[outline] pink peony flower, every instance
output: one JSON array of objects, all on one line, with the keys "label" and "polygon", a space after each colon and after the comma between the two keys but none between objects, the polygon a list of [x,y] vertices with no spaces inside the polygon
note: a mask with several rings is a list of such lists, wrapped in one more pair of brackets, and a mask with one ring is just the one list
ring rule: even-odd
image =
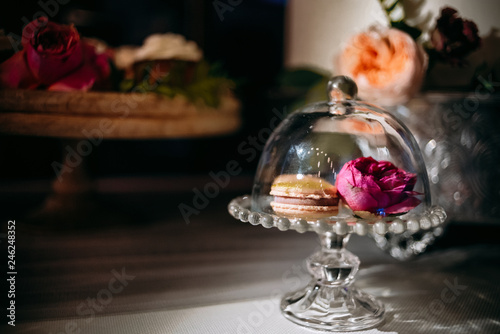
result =
[{"label": "pink peony flower", "polygon": [[95,47],[80,40],[80,36],[73,26],[61,25],[51,22],[45,17],[40,17],[24,27],[22,38],[23,50],[19,52],[0,65],[0,87],[9,88],[34,89],[41,86],[51,90],[88,90],[98,81],[107,78],[110,72],[107,54],[96,54]]},{"label": "pink peony flower", "polygon": [[348,43],[339,56],[337,62],[338,74],[347,75],[357,83],[359,96],[366,101],[383,106],[392,106],[405,103],[420,89],[427,68],[428,58],[422,47],[416,44],[411,36],[400,30],[392,28],[372,27],[368,31],[355,35]]},{"label": "pink peony flower", "polygon": [[441,58],[447,61],[453,65],[461,65],[465,56],[480,47],[481,39],[478,34],[478,28],[474,22],[460,18],[456,9],[446,7],[441,10],[441,16],[438,18],[436,26],[431,35],[431,42]]},{"label": "pink peony flower", "polygon": [[398,168],[388,161],[377,161],[371,157],[362,157],[346,163],[338,174],[336,184],[339,195],[354,212],[368,212],[382,216],[405,213],[417,206],[421,201],[415,197],[419,193],[412,191],[417,179],[416,174],[409,173]]}]

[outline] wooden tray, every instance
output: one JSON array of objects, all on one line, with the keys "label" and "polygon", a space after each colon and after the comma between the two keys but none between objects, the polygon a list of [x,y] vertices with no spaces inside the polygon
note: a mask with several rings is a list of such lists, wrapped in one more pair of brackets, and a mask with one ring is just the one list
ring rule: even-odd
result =
[{"label": "wooden tray", "polygon": [[192,104],[182,97],[168,98],[152,93],[83,92],[56,92],[25,90],[0,90],[0,133],[8,134],[42,136],[62,138],[77,138],[97,137],[113,139],[147,139],[199,137],[227,134],[237,130],[241,123],[239,112],[241,103],[229,93],[222,97],[219,108],[202,107]]}]

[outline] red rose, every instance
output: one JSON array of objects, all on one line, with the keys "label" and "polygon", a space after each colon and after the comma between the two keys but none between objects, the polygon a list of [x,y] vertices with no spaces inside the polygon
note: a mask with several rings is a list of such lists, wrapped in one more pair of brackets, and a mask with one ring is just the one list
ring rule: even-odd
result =
[{"label": "red rose", "polygon": [[45,16],[29,23],[24,29],[22,39],[23,50],[17,53],[12,57],[0,65],[0,87],[33,89],[42,86],[50,90],[88,90],[98,81],[106,78],[109,74],[110,70],[106,54],[96,54],[95,47],[82,41],[76,29],[71,25],[62,25],[50,22]]},{"label": "red rose", "polygon": [[461,65],[464,57],[479,47],[481,43],[481,39],[478,34],[478,28],[474,22],[460,18],[456,9],[446,7],[441,10],[441,16],[438,18],[436,26],[431,35],[431,40],[435,49],[442,58],[454,65]]},{"label": "red rose", "polygon": [[338,174],[336,183],[338,192],[347,205],[354,211],[364,211],[384,216],[394,214],[401,214],[407,212],[420,204],[420,200],[413,196],[419,193],[412,191],[417,179],[416,174],[409,173],[398,168],[388,161],[377,161],[370,157],[362,157],[346,163]]}]

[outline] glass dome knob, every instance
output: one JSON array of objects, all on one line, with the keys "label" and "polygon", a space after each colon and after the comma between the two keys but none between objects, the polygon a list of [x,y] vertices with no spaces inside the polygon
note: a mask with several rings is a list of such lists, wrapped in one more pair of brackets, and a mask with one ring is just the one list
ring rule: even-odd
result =
[{"label": "glass dome knob", "polygon": [[358,90],[355,82],[350,78],[346,76],[335,76],[329,80],[327,87],[327,91],[328,97],[330,103],[335,103],[343,101],[351,100],[355,100],[357,95]]}]

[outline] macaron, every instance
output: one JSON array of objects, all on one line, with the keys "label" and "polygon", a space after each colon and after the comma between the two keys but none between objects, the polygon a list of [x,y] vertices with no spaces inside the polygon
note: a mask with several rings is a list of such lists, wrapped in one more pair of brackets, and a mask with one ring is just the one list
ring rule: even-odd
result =
[{"label": "macaron", "polygon": [[324,179],[312,175],[294,174],[285,174],[277,177],[272,184],[270,194],[274,196],[274,200],[270,203],[275,213],[290,217],[305,218],[309,218],[313,219],[333,216],[338,214],[338,199],[336,187]]}]

